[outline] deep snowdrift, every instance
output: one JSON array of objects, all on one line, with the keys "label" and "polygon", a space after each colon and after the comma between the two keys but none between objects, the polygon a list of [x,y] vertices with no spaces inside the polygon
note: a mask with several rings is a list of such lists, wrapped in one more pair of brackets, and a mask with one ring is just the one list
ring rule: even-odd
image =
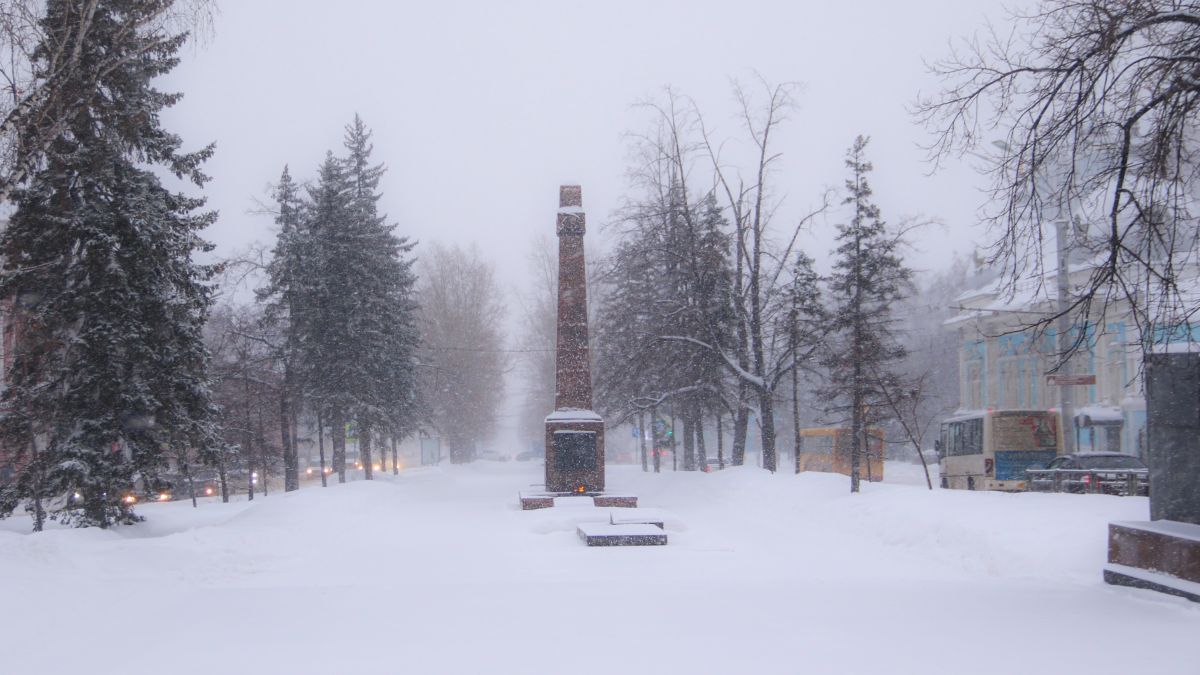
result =
[{"label": "deep snowdrift", "polygon": [[[1101,583],[1108,521],[1147,518],[1146,499],[1101,496],[951,492],[907,484],[873,484],[851,497],[845,477],[815,474],[773,476],[749,467],[710,474],[643,474],[636,467],[610,467],[610,489],[638,494],[642,505],[666,514],[670,545],[655,549],[588,549],[575,537],[575,523],[608,514],[570,507],[522,513],[515,497],[540,479],[538,464],[485,462],[473,466],[411,471],[400,476],[231,504],[153,504],[142,508],[149,522],[115,531],[57,530],[29,536],[21,518],[0,522],[0,672],[27,675],[71,673],[496,673],[1088,673],[1198,673],[1193,641],[1200,635],[1200,604]],[[907,483],[919,480],[910,468],[888,465],[889,478]]]}]

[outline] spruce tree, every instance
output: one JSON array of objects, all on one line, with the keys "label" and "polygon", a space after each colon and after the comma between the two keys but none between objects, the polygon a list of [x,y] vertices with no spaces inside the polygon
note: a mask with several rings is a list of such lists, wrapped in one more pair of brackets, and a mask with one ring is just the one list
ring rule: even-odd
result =
[{"label": "spruce tree", "polygon": [[378,212],[379,182],[386,168],[371,164],[370,133],[357,115],[346,131],[347,159],[338,159],[329,152],[320,169],[316,185],[310,189],[304,217],[302,302],[292,322],[299,347],[298,360],[306,394],[324,420],[329,420],[333,445],[333,468],[345,482],[345,425],[352,420],[358,424],[364,474],[372,478],[371,441],[387,434],[402,435],[414,429],[419,408],[416,373],[416,353],[419,343],[415,281],[410,254],[415,244],[394,234],[395,226]]},{"label": "spruce tree", "polygon": [[341,482],[346,482],[345,428],[353,407],[352,371],[357,355],[344,348],[346,340],[346,319],[353,308],[349,275],[353,243],[348,241],[349,216],[349,188],[342,163],[328,151],[319,169],[316,184],[309,188],[305,219],[310,244],[306,254],[308,279],[306,283],[305,310],[293,317],[293,328],[302,338],[302,366],[306,392],[323,420],[327,420],[331,430],[332,452],[332,468]]},{"label": "spruce tree", "polygon": [[356,114],[354,120],[346,127],[345,146],[348,153],[344,163],[349,190],[349,221],[359,245],[357,249],[355,300],[356,308],[346,327],[353,340],[362,346],[362,362],[357,365],[358,394],[354,414],[361,432],[360,449],[365,476],[369,479],[373,476],[372,442],[378,440],[382,465],[385,432],[405,433],[416,424],[416,353],[419,346],[419,332],[417,327],[416,280],[409,255],[416,244],[394,234],[394,228],[378,210],[380,180],[386,170],[383,164],[371,164],[371,133]]},{"label": "spruce tree", "polygon": [[851,422],[851,492],[858,492],[865,438],[870,425],[886,407],[886,397],[880,392],[893,381],[892,369],[907,353],[897,339],[897,327],[891,306],[904,297],[911,283],[911,271],[904,266],[897,252],[899,241],[888,229],[877,206],[871,201],[872,192],[866,177],[873,167],[864,155],[869,139],[859,135],[847,153],[845,164],[851,174],[846,184],[847,196],[843,202],[851,208],[852,218],[848,224],[839,224],[834,268],[829,281],[832,309],[826,364],[830,372],[830,384],[824,393],[835,409],[847,412]]},{"label": "spruce tree", "polygon": [[815,365],[814,358],[824,343],[829,317],[822,301],[820,275],[815,271],[813,258],[801,251],[796,254],[792,269],[792,284],[787,294],[788,310],[786,317],[786,329],[791,357],[791,365],[793,441],[793,457],[797,460],[795,467],[798,472],[802,424],[800,379],[802,370],[811,371]]},{"label": "spruce tree", "polygon": [[305,309],[305,275],[307,239],[302,220],[302,207],[298,187],[291,178],[289,169],[285,166],[274,192],[277,211],[275,221],[279,228],[272,259],[267,268],[267,285],[258,290],[259,301],[266,301],[263,322],[274,329],[279,338],[274,350],[282,372],[279,419],[284,458],[285,492],[299,489],[298,459],[295,439],[292,433],[292,424],[301,401],[297,367],[299,346],[302,338],[293,323],[297,314]]},{"label": "spruce tree", "polygon": [[[26,187],[14,194],[16,210],[0,240],[0,299],[11,305],[18,334],[0,414],[0,441],[19,455],[18,479],[0,497],[0,513],[7,515],[23,503],[33,505],[37,529],[44,509],[72,524],[105,526],[136,521],[131,496],[138,487],[154,492],[165,487],[158,480],[170,447],[184,443],[211,452],[214,436],[205,351],[200,334],[210,303],[207,281],[212,270],[192,262],[194,252],[209,249],[198,233],[215,219],[215,213],[201,211],[204,200],[168,191],[153,172],[155,164],[199,186],[207,180],[199,168],[213,148],[185,154],[180,138],[162,128],[158,115],[180,96],[158,91],[150,83],[177,65],[176,54],[186,37],[148,30],[149,18],[171,6],[170,0],[105,0],[96,6],[89,40],[79,44],[82,63],[109,62],[112,67],[79,75],[62,86],[76,88],[64,124]],[[49,54],[74,3],[48,0],[43,25],[48,39],[36,54]]]}]

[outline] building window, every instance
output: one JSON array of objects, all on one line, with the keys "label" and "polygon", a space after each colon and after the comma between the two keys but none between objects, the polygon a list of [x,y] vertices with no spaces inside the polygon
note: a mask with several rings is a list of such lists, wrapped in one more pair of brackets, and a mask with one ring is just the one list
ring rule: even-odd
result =
[{"label": "building window", "polygon": [[1019,361],[1017,357],[1000,357],[999,362],[999,369],[1001,389],[999,399],[1000,407],[1008,409],[1018,408],[1022,397],[1020,394],[1021,382],[1018,369]]},{"label": "building window", "polygon": [[982,362],[978,360],[973,359],[967,362],[965,370],[967,382],[967,388],[969,408],[977,410],[983,408],[983,398],[982,394],[983,386],[983,371]]}]

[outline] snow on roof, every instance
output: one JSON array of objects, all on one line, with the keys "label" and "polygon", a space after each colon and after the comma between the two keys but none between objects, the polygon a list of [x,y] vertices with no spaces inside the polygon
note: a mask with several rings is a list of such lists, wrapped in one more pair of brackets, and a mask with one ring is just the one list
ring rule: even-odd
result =
[{"label": "snow on roof", "polygon": [[1077,418],[1084,416],[1088,417],[1092,423],[1119,423],[1124,421],[1123,411],[1118,407],[1095,405],[1089,405],[1077,408],[1075,413]]}]

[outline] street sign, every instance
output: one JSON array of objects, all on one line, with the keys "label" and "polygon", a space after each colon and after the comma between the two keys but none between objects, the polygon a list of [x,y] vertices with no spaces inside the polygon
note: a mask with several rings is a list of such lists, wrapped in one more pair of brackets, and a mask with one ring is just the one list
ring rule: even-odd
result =
[{"label": "street sign", "polygon": [[1047,384],[1050,386],[1083,386],[1096,384],[1096,375],[1070,375],[1052,374],[1047,376]]}]

